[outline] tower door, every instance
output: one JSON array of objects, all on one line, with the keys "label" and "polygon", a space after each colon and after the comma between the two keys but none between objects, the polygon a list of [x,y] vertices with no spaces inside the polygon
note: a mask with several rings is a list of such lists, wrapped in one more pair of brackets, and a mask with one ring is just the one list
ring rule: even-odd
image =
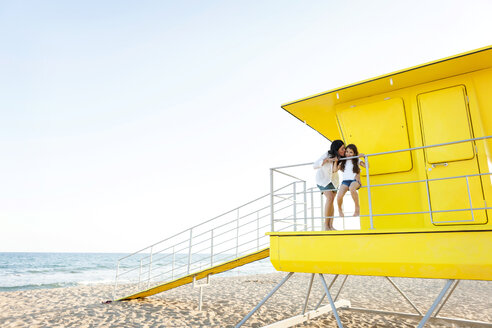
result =
[{"label": "tower door", "polygon": [[[487,215],[485,210],[471,210],[485,207],[481,180],[479,176],[472,176],[480,173],[476,153],[476,147],[474,141],[424,149],[426,174],[428,180],[429,197],[430,205],[433,212],[431,218],[434,225],[446,225],[479,224],[487,222]],[[424,146],[469,139],[473,138],[465,86],[456,86],[417,95],[420,114],[423,142]]]}]

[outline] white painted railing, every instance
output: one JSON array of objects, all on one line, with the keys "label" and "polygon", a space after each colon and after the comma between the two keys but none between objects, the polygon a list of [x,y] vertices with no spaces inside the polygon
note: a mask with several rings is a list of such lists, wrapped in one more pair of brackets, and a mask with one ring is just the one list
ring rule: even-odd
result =
[{"label": "white painted railing", "polygon": [[[475,221],[474,212],[491,209],[484,201],[484,206],[474,207],[472,203],[472,198],[469,179],[485,176],[491,177],[491,172],[472,174],[465,172],[459,175],[440,178],[425,179],[379,184],[371,184],[369,169],[371,157],[397,153],[417,151],[429,148],[442,147],[462,143],[490,139],[492,136],[488,136],[452,142],[370,154],[364,155],[364,160],[367,165],[366,172],[366,184],[360,188],[367,192],[368,208],[368,214],[358,216],[357,218],[369,217],[370,229],[374,229],[374,217],[407,215],[428,214],[432,223],[436,223],[432,214],[440,213],[463,212],[471,212],[471,220],[453,220],[447,221],[439,220],[438,224],[451,223],[462,223]],[[271,168],[270,173],[271,190],[270,197],[271,204],[270,213],[272,219],[271,231],[285,230],[292,226],[293,231],[303,230],[308,231],[322,230],[324,220],[330,218],[341,220],[342,224],[338,229],[345,230],[345,221],[351,219],[349,215],[339,216],[335,215],[329,217],[324,215],[324,206],[325,198],[317,187],[306,187],[306,182],[312,174],[312,168],[313,163],[300,164]],[[400,212],[382,213],[374,213],[372,196],[375,188],[381,188],[406,184],[424,184],[425,188],[428,210],[424,211],[420,210]],[[465,179],[469,206],[457,209],[433,210],[431,206],[431,197],[429,189],[429,183],[455,179]],[[289,209],[279,213],[275,202],[279,199],[290,199],[293,203],[293,209],[290,215],[286,213]],[[274,190],[276,177],[280,175],[286,179],[290,179],[292,182],[278,191]],[[288,170],[304,167],[311,168],[309,175],[295,176]],[[432,165],[432,167],[441,165],[448,166],[447,162]],[[354,202],[346,195],[348,200],[343,202],[350,204]],[[492,179],[483,179],[484,183],[490,183]],[[420,204],[415,204],[415,208],[421,208]],[[451,194],[456,190],[447,190]],[[347,157],[346,159],[359,158],[357,157]],[[284,190],[290,188],[289,192]],[[318,216],[315,211],[320,213]]]},{"label": "white painted railing", "polygon": [[[265,248],[269,248],[269,238],[265,235],[270,229],[270,193],[256,199],[204,222],[151,245],[118,260],[113,295],[113,299],[118,299],[161,284],[234,259]],[[292,207],[289,201],[284,199],[275,201],[279,211],[284,207]]]}]

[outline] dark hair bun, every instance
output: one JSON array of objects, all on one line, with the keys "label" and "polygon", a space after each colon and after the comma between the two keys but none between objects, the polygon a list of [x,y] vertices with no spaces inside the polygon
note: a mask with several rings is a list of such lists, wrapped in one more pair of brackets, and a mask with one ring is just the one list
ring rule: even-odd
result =
[{"label": "dark hair bun", "polygon": [[338,151],[344,144],[345,143],[341,140],[334,140],[331,145],[329,150],[328,153],[330,156],[331,157],[339,157],[338,155]]}]

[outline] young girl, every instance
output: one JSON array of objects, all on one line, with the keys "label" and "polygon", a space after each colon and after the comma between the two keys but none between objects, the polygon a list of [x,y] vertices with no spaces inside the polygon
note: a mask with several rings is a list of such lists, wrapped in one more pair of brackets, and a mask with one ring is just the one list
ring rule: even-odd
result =
[{"label": "young girl", "polygon": [[[342,183],[339,189],[337,197],[337,202],[338,206],[339,214],[342,218],[344,215],[342,209],[343,197],[349,189],[355,204],[355,211],[353,216],[360,216],[360,211],[359,200],[357,191],[361,186],[360,175],[360,171],[359,164],[365,168],[366,167],[365,163],[359,158],[354,158],[352,159],[342,160],[337,164],[337,168],[342,171]],[[359,156],[357,148],[354,144],[350,144],[346,146],[345,157]]]}]

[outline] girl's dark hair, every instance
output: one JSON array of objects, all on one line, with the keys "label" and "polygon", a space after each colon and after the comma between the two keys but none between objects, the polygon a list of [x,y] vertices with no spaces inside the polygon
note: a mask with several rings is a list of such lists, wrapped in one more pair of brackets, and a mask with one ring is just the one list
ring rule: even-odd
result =
[{"label": "girl's dark hair", "polygon": [[[353,173],[357,173],[356,174],[360,173],[360,168],[358,164],[359,163],[359,159],[357,158],[352,158],[351,160],[353,164]],[[350,149],[354,152],[354,156],[356,156],[359,154],[357,148],[354,144],[350,144],[346,146],[346,149]],[[343,171],[344,171],[346,163],[346,160],[342,160],[339,165],[340,165],[340,170]]]},{"label": "girl's dark hair", "polygon": [[338,153],[339,148],[343,146],[344,144],[345,143],[341,140],[334,140],[332,143],[328,152],[329,157],[332,158],[336,157],[340,158],[339,154]]}]

